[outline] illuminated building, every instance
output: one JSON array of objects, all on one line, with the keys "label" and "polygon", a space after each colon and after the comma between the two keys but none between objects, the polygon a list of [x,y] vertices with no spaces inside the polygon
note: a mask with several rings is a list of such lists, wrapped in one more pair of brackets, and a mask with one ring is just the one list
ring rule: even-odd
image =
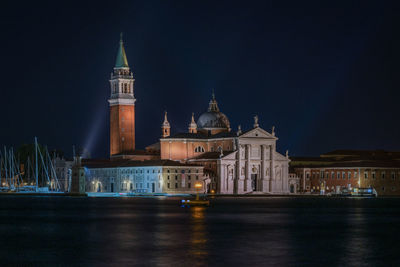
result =
[{"label": "illuminated building", "polygon": [[162,160],[149,160],[145,161],[123,160],[87,160],[82,163],[86,167],[85,171],[86,183],[86,192],[119,193],[126,193],[130,192],[137,193],[162,193],[171,194],[196,193],[195,183],[204,183],[203,167],[189,164],[182,164],[176,161]]},{"label": "illuminated building", "polygon": [[319,157],[293,157],[291,163],[291,167],[300,179],[300,191],[306,193],[314,193],[318,194],[335,193],[339,192],[343,188],[373,188],[377,191],[378,195],[400,195],[400,152],[374,151],[337,150],[323,154]]},{"label": "illuminated building", "polygon": [[276,151],[276,141],[279,139],[275,136],[274,127],[270,133],[259,127],[258,116],[254,117],[254,127],[242,133],[240,125],[237,132],[232,132],[228,117],[220,111],[216,98],[213,94],[207,111],[200,115],[196,124],[193,113],[187,132],[169,135],[170,125],[165,114],[162,130],[168,121],[168,135],[163,134],[159,143],[161,159],[165,159],[202,165],[210,178],[208,182],[208,190],[223,194],[270,193],[289,193],[288,155],[284,156]]},{"label": "illuminated building", "polygon": [[201,114],[196,122],[193,112],[188,127],[188,132],[171,134],[171,125],[165,112],[159,142],[147,147],[145,151],[135,150],[135,111],[134,80],[129,68],[123,44],[121,39],[113,74],[111,75],[110,118],[110,160],[102,161],[88,161],[82,165],[86,167],[87,188],[88,192],[125,192],[133,190],[139,192],[143,189],[147,193],[186,193],[195,192],[194,182],[200,181],[204,186],[204,190],[222,194],[274,193],[284,194],[289,193],[289,157],[276,152],[276,143],[277,139],[273,127],[271,133],[259,127],[258,116],[254,116],[254,127],[247,131],[242,132],[240,125],[237,132],[232,132],[228,117],[220,111],[214,93],[207,111]]}]

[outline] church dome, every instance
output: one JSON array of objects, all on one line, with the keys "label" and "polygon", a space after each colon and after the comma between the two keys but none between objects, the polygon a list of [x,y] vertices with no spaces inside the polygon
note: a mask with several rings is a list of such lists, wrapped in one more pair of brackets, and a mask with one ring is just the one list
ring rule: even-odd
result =
[{"label": "church dome", "polygon": [[226,115],[219,111],[218,105],[214,95],[213,96],[213,97],[209,104],[209,106],[208,111],[200,115],[200,116],[197,122],[197,125],[199,129],[213,129],[217,128],[221,129],[221,128],[229,130],[230,128],[230,123]]}]

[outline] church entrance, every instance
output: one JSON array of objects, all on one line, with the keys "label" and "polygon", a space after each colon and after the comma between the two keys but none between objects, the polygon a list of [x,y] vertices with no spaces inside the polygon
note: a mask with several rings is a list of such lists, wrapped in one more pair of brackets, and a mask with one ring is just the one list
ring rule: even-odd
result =
[{"label": "church entrance", "polygon": [[252,188],[253,191],[257,191],[257,174],[251,174]]},{"label": "church entrance", "polygon": [[290,193],[295,193],[294,190],[294,186],[292,183],[290,186]]}]

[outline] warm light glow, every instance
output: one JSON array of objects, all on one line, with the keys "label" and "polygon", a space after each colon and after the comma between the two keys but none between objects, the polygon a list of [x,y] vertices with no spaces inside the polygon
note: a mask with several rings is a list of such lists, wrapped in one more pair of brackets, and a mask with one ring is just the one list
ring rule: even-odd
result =
[{"label": "warm light glow", "polygon": [[196,183],[195,186],[195,188],[202,188],[202,184],[200,183]]}]

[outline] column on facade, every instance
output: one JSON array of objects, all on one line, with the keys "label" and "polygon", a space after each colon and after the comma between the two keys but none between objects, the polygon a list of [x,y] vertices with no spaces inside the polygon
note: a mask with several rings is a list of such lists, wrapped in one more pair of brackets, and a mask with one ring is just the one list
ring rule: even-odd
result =
[{"label": "column on facade", "polygon": [[261,184],[259,190],[263,192],[268,192],[269,190],[269,183],[268,178],[266,174],[266,167],[267,161],[266,163],[267,158],[266,156],[267,150],[266,145],[261,145],[261,173],[260,178]]},{"label": "column on facade", "polygon": [[236,176],[234,179],[234,186],[235,188],[234,193],[239,194],[243,193],[243,185],[241,177],[241,165],[242,167],[241,161],[241,157],[242,149],[240,144],[238,144],[238,148],[236,156]]},{"label": "column on facade", "polygon": [[275,181],[275,167],[274,169],[275,161],[275,148],[273,144],[271,145],[270,146],[270,176],[269,187],[269,191],[272,192],[274,187],[273,184]]},{"label": "column on facade", "polygon": [[251,187],[251,164],[250,159],[251,155],[250,150],[251,148],[249,144],[247,144],[246,147],[246,160],[245,177],[245,190],[246,192],[250,192],[252,188]]}]

